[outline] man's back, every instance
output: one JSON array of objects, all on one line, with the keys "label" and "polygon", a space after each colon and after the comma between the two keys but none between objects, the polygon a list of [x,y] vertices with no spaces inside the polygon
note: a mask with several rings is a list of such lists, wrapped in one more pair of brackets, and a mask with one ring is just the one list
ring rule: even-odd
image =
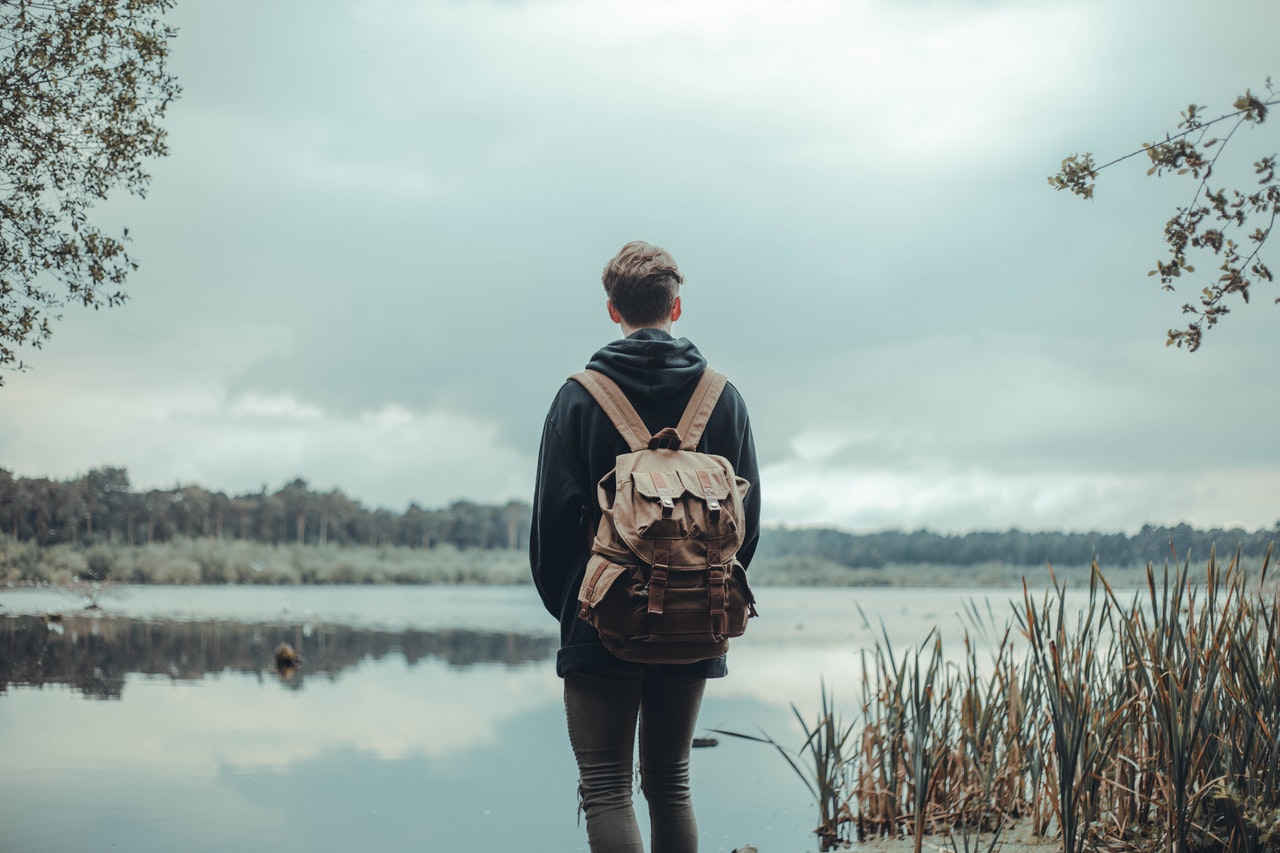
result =
[{"label": "man's back", "polygon": [[[654,665],[623,660],[606,651],[594,626],[578,617],[578,593],[602,513],[596,487],[630,448],[599,404],[579,382],[567,381],[559,390],[546,417],[538,463],[530,547],[532,576],[545,607],[561,624],[561,647],[557,657],[557,674],[563,677],[567,726],[579,769],[578,789],[593,853],[644,853],[632,805],[632,765],[639,726],[641,788],[648,802],[654,848],[679,853],[696,852],[698,835],[689,793],[689,752],[706,679],[726,675],[725,655],[685,664]],[[668,252],[646,243],[628,243],[606,266],[603,277],[609,317],[622,327],[624,337],[600,349],[586,366],[614,380],[651,434],[677,425],[708,362],[691,342],[671,336],[670,327],[682,312],[678,290],[684,279]],[[760,503],[758,468],[746,406],[733,385],[726,385],[712,411],[697,450],[723,457],[749,485],[743,505],[743,541],[735,556],[747,566],[758,542]]]},{"label": "man's back", "polygon": [[[609,664],[594,629],[577,618],[577,593],[601,513],[597,498],[597,483],[613,469],[617,457],[630,449],[599,405],[578,383],[569,381],[559,390],[546,419],[539,462],[530,547],[534,581],[548,611],[561,620],[562,646],[557,665],[561,675],[579,661]],[[694,344],[657,329],[642,329],[599,350],[586,365],[607,375],[619,385],[651,433],[677,424],[707,363]],[[731,383],[720,396],[697,449],[725,457],[751,485],[744,504],[745,539],[738,560],[748,566],[758,542],[760,504],[758,468],[746,405]],[[710,678],[724,673],[722,661],[702,668]]]}]

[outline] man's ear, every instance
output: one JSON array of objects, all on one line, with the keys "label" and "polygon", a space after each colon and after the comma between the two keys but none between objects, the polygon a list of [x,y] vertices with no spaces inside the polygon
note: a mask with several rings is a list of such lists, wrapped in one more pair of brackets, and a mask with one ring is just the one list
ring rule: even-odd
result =
[{"label": "man's ear", "polygon": [[614,306],[611,300],[607,300],[606,303],[607,311],[610,318],[613,323],[621,325],[623,321],[621,315]]},{"label": "man's ear", "polygon": [[674,301],[671,316],[671,321],[673,322],[678,321],[682,313],[682,306],[681,297],[677,296]]}]

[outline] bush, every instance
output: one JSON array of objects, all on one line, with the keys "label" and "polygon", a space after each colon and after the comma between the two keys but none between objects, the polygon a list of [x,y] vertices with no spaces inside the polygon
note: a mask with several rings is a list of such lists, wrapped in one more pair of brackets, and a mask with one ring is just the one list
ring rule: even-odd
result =
[{"label": "bush", "polygon": [[15,582],[68,582],[77,577],[137,584],[427,584],[438,583],[505,584],[530,582],[526,553],[520,550],[462,550],[446,545],[427,550],[396,547],[277,545],[240,540],[196,539],[180,538],[138,546],[101,542],[90,545],[60,545],[45,547],[0,536],[0,579]]},{"label": "bush", "polygon": [[39,578],[55,584],[67,584],[86,575],[90,564],[84,554],[76,550],[70,545],[57,545],[46,549],[36,569]]}]

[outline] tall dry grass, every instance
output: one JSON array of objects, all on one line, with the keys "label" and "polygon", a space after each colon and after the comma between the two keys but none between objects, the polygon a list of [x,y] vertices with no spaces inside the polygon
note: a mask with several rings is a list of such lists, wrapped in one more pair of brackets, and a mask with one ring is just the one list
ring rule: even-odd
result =
[{"label": "tall dry grass", "polygon": [[949,658],[936,631],[918,646],[896,653],[886,636],[863,656],[862,703],[853,726],[842,726],[824,684],[822,709],[816,721],[804,723],[806,763],[787,758],[821,801],[819,837],[823,851],[874,836],[910,837],[918,852],[927,836],[941,836],[952,851],[996,850],[1012,820],[1019,820],[1032,834],[1054,838],[1065,853],[1088,850],[1253,851],[1280,850],[1280,595],[1267,577],[1271,551],[1251,575],[1237,556],[1224,564],[1211,554],[1203,574],[1193,572],[1189,561],[1146,570],[1145,585],[1128,599],[1117,594],[1095,564],[1083,599],[1052,575],[1048,590],[1034,594],[1026,587],[1004,624],[969,607],[963,656]]}]

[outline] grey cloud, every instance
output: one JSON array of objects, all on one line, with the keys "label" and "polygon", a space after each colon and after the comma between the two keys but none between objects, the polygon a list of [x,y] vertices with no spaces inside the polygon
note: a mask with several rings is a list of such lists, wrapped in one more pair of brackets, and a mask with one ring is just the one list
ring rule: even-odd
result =
[{"label": "grey cloud", "polygon": [[[620,244],[639,237],[667,246],[687,271],[686,317],[676,326],[731,376],[751,405],[762,461],[780,466],[795,458],[794,440],[811,432],[854,437],[826,459],[834,469],[975,470],[993,478],[1087,472],[1133,478],[1275,464],[1274,309],[1263,303],[1236,310],[1193,359],[1161,346],[1185,296],[1162,295],[1143,274],[1159,255],[1162,219],[1185,195],[1142,178],[1141,168],[1106,176],[1092,205],[1051,192],[1043,179],[1073,150],[1122,153],[1165,126],[1186,100],[1226,99],[1259,80],[1275,26],[1255,26],[1222,43],[1231,19],[1277,21],[1273,4],[1252,1],[1230,17],[1210,3],[1193,3],[1177,21],[1158,3],[949,4],[956,22],[1055,12],[1089,19],[1090,40],[1055,53],[1065,68],[1027,62],[1036,45],[1003,45],[1020,64],[984,71],[993,88],[964,92],[962,67],[931,81],[919,29],[939,26],[933,5],[869,4],[870,24],[921,27],[875,33],[877,41],[920,51],[921,70],[846,64],[840,41],[803,23],[776,39],[654,30],[651,37],[586,28],[599,7],[586,4],[547,33],[515,27],[566,5],[228,3],[179,5],[175,59],[187,93],[172,111],[172,157],[155,165],[151,198],[103,207],[131,229],[143,266],[131,285],[134,301],[90,340],[56,333],[45,380],[38,371],[13,381],[49,381],[99,349],[128,348],[132,387],[207,388],[215,406],[258,395],[290,397],[348,425],[389,406],[461,415],[494,428],[503,448],[530,458],[554,389],[616,332],[604,316],[599,270]],[[966,507],[961,499],[919,523],[999,525],[1007,506]],[[1055,505],[1065,523],[1091,515],[1088,488]],[[295,473],[336,483],[334,465],[317,455]],[[360,486],[375,503],[382,469],[370,470]],[[788,67],[787,39],[814,46]],[[1116,512],[1141,513],[1140,497],[1124,496]],[[233,468],[238,479],[261,457],[248,452]],[[434,28],[415,26],[416,15],[437,15]]]}]

